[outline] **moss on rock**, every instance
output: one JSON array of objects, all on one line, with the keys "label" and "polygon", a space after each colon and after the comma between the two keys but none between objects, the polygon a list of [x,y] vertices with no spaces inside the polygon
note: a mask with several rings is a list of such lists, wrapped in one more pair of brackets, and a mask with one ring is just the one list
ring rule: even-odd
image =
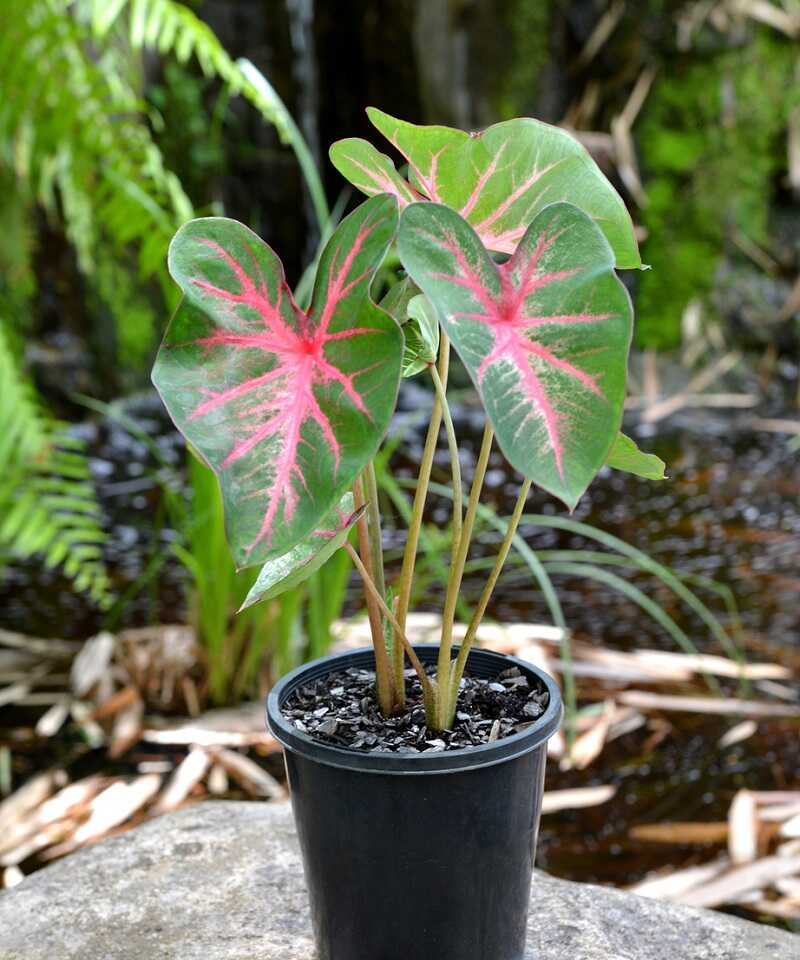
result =
[{"label": "moss on rock", "polygon": [[653,269],[642,276],[637,303],[637,339],[642,346],[666,348],[679,344],[681,315],[688,302],[696,298],[708,303],[716,272],[730,241],[740,234],[756,244],[767,244],[769,215],[779,174],[786,164],[785,132],[788,115],[800,98],[795,81],[797,50],[768,28],[759,28],[713,52],[702,47],[688,61],[685,54],[665,64],[644,108],[637,130],[649,203],[641,216],[649,235],[643,246],[643,258]]}]

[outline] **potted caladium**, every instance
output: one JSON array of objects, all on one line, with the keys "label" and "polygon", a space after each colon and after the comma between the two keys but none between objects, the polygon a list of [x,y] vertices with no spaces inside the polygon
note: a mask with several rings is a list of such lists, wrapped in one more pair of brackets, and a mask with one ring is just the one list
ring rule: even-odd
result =
[{"label": "potted caladium", "polygon": [[[523,952],[547,741],[559,726],[562,711],[557,685],[533,666],[478,648],[479,628],[533,482],[572,508],[603,464],[648,474],[652,465],[620,431],[632,321],[631,302],[614,269],[641,266],[632,226],[624,204],[581,145],[564,131],[530,119],[506,121],[477,134],[405,123],[372,109],[369,118],[408,162],[408,179],[365,140],[342,140],[330,149],[334,165],[369,197],[337,227],[319,259],[311,306],[303,311],[293,299],[277,255],[244,225],[222,218],[195,220],[181,228],[170,247],[169,268],[184,294],[158,356],[152,377],[177,425],[221,481],[230,546],[238,566],[262,565],[247,605],[299,583],[338,549],[348,549],[363,583],[374,648],[317,660],[281,680],[268,697],[268,723],[283,745],[320,954],[324,960],[520,960]],[[399,579],[388,585],[384,572],[374,457],[391,420],[402,375],[430,376],[433,400]],[[404,632],[433,457],[443,424],[452,462],[452,545],[439,646],[413,648]],[[453,643],[456,605],[493,442],[525,479],[493,567],[460,646]],[[451,343],[471,378],[487,414],[483,440],[468,494],[462,488],[456,436],[446,397]],[[377,304],[374,277],[394,243],[406,274]]]}]

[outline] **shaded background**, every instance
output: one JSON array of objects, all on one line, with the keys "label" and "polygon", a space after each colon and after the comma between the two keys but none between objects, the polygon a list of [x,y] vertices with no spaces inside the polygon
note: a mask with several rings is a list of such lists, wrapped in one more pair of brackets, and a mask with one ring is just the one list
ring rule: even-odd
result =
[{"label": "shaded background", "polygon": [[[370,104],[415,122],[438,122],[474,129],[513,116],[530,115],[574,129],[628,200],[641,231],[643,256],[654,270],[636,278],[637,343],[661,348],[678,346],[687,305],[697,302],[702,320],[692,311],[687,323],[717,320],[740,342],[797,349],[796,306],[789,296],[798,268],[798,89],[795,23],[779,4],[647,2],[453,2],[332,3],[207,0],[194,8],[212,26],[232,58],[248,57],[269,79],[298,122],[316,160],[332,204],[345,186],[325,156],[329,143],[346,135],[378,139],[363,111]],[[303,187],[297,163],[262,116],[240,97],[230,100],[219,81],[204,78],[197,64],[146,53],[135,67],[151,136],[199,213],[221,204],[227,214],[248,222],[281,251],[290,278],[297,278],[314,249],[317,228],[309,208],[297,202]],[[106,316],[121,310],[100,278],[84,277],[56,224],[40,224],[28,239],[37,294],[25,304],[34,337],[68,331],[100,348],[108,346]],[[142,374],[163,327],[165,310],[126,312],[123,346],[135,354],[104,367],[98,387],[108,393],[126,372]],[[9,258],[21,269],[19,239],[7,232]],[[772,23],[764,23],[765,7],[773,7]],[[11,17],[15,5],[5,0],[5,17]],[[20,299],[19,283],[5,296]]]}]

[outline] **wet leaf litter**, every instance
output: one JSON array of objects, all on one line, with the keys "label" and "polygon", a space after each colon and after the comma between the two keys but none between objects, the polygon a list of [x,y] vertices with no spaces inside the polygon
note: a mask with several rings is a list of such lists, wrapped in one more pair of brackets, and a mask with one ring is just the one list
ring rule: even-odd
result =
[{"label": "wet leaf litter", "polygon": [[387,718],[380,713],[374,693],[375,675],[373,671],[355,668],[334,673],[299,688],[291,694],[282,708],[283,715],[300,731],[325,744],[365,752],[415,753],[448,751],[483,745],[525,730],[545,712],[550,697],[545,688],[533,685],[515,666],[490,679],[467,676],[462,680],[453,729],[435,732],[427,726],[420,683],[413,670],[406,672],[406,709],[402,714]]}]

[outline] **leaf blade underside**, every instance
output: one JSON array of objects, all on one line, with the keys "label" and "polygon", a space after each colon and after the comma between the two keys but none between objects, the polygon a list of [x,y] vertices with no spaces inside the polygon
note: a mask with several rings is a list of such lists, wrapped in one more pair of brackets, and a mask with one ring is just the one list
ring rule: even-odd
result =
[{"label": "leaf blade underside", "polygon": [[367,507],[354,511],[354,499],[352,493],[346,493],[337,507],[328,515],[321,527],[286,553],[264,564],[240,608],[239,613],[258,602],[274,598],[302,583],[316,572],[345,542],[351,529]]},{"label": "leaf blade underside", "polygon": [[320,258],[311,307],[306,314],[295,304],[276,253],[245,226],[222,217],[190,221],[178,231],[170,248],[168,268],[185,295],[168,328],[153,370],[153,380],[176,424],[219,477],[225,508],[226,532],[237,567],[251,566],[288,552],[319,525],[376,450],[393,412],[400,373],[403,337],[394,321],[371,301],[368,288],[396,232],[397,201],[385,195],[367,201],[339,225]]},{"label": "leaf blade underside", "polygon": [[504,455],[517,470],[573,508],[605,460],[619,430],[624,399],[627,358],[632,332],[632,309],[627,292],[614,273],[614,254],[595,223],[574,205],[561,203],[544,208],[528,229],[514,256],[501,266],[493,262],[474,230],[454,211],[439,204],[417,203],[402,211],[398,250],[406,270],[437,310],[444,329],[464,363],[480,395]]},{"label": "leaf blade underside", "polygon": [[631,219],[625,204],[584,147],[565,130],[533,119],[521,118],[498,123],[475,135],[443,126],[420,126],[402,121],[371,107],[367,110],[370,121],[408,161],[410,184],[397,173],[390,159],[363,140],[352,139],[336,142],[329,151],[333,164],[346,179],[369,196],[386,190],[396,196],[401,208],[420,199],[444,204],[459,212],[474,228],[488,250],[511,254],[530,223],[545,206],[558,201],[572,202],[595,220],[612,246],[618,268],[640,268],[641,261]]}]

